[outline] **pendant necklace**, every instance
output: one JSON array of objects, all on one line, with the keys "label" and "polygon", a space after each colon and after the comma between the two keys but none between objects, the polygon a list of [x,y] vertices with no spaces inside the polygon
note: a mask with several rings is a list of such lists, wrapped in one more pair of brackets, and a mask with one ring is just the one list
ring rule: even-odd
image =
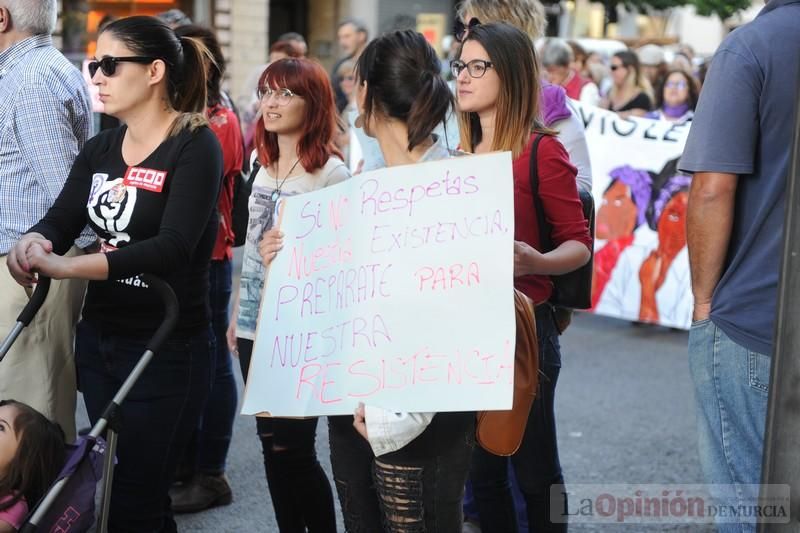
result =
[{"label": "pendant necklace", "polygon": [[278,179],[278,165],[276,162],[276,174],[275,178],[276,184],[276,189],[272,192],[271,198],[274,203],[278,200],[281,195],[281,190],[285,182],[289,176],[296,167],[299,162],[299,158],[298,158],[284,177],[279,184]]}]

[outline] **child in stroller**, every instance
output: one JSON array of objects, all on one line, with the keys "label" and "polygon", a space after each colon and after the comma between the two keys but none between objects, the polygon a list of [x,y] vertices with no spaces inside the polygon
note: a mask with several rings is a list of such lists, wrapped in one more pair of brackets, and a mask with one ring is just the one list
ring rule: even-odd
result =
[{"label": "child in stroller", "polygon": [[28,505],[37,503],[56,479],[64,464],[66,452],[64,433],[59,426],[28,405],[11,399],[0,401],[0,533],[14,533],[20,528],[28,513]]}]

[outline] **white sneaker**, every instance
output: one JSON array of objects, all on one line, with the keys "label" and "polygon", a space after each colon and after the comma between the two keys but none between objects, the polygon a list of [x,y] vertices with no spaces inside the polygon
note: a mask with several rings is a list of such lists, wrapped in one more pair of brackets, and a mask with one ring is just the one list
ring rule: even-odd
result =
[{"label": "white sneaker", "polygon": [[466,520],[462,527],[462,533],[481,533],[481,530],[478,524],[470,520]]}]

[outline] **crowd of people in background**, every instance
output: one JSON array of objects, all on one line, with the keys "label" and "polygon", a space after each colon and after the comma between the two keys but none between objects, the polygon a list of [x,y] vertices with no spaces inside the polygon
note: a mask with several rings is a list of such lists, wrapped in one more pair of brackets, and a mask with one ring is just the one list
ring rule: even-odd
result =
[{"label": "crowd of people in background", "polygon": [[[554,404],[561,359],[559,338],[564,328],[551,304],[552,276],[574,271],[590,260],[592,236],[582,214],[578,188],[592,190],[591,164],[577,102],[630,116],[688,124],[695,116],[708,63],[696,58],[690,47],[649,44],[604,55],[575,41],[544,36],[545,11],[537,0],[463,0],[443,58],[416,30],[393,30],[372,39],[364,22],[344,19],[336,30],[341,57],[327,73],[299,33],[280,34],[235,99],[224,90],[225,59],[213,30],[195,24],[181,11],[103,21],[88,69],[109,118],[106,129],[91,137],[89,101],[82,77],[52,46],[55,0],[0,0],[0,123],[14,124],[12,141],[2,137],[0,257],[12,276],[0,275],[0,328],[12,322],[39,274],[54,278],[51,296],[31,328],[0,366],[0,398],[25,402],[0,402],[0,429],[18,434],[14,448],[0,440],[0,531],[17,531],[63,460],[60,446],[75,439],[76,374],[91,422],[95,422],[137,360],[160,318],[160,305],[140,276],[144,271],[162,276],[176,292],[181,310],[177,328],[121,409],[124,421],[111,500],[110,532],[177,531],[173,513],[191,513],[231,503],[237,490],[224,473],[238,399],[232,356],[247,379],[266,267],[283,249],[283,236],[273,225],[278,200],[338,183],[366,170],[499,151],[511,151],[515,185],[514,286],[536,303],[541,380],[520,449],[510,458],[493,455],[475,444],[475,413],[393,413],[366,404],[350,416],[328,417],[333,481],[323,471],[316,452],[317,419],[256,418],[268,490],[281,532],[336,532],[334,497],[337,493],[347,532],[567,531],[567,523],[553,520],[551,508],[568,508],[566,490],[553,502],[551,487],[565,483],[559,458]],[[687,244],[661,218],[662,213],[686,214],[690,183],[673,160],[661,177],[627,167],[613,170],[602,208],[623,213],[597,231],[608,243],[595,260],[616,261],[633,240],[634,229],[647,224],[658,231],[664,253],[673,258]],[[233,187],[241,175],[253,176],[242,272],[233,272]],[[554,236],[551,250],[541,242],[529,174],[532,160],[541,179],[541,199]],[[695,172],[709,171],[696,144],[686,164]],[[594,281],[593,306],[613,279],[603,271]],[[657,320],[657,309],[642,309],[642,321]],[[48,460],[32,466],[32,453],[45,454]]]}]

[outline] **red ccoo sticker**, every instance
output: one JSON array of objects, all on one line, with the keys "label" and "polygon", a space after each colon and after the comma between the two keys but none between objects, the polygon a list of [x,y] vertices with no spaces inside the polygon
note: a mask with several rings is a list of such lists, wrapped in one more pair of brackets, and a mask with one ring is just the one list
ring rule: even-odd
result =
[{"label": "red ccoo sticker", "polygon": [[166,176],[166,171],[162,171],[158,170],[141,167],[129,167],[125,175],[123,183],[126,186],[130,186],[154,192],[161,192],[163,188]]}]

